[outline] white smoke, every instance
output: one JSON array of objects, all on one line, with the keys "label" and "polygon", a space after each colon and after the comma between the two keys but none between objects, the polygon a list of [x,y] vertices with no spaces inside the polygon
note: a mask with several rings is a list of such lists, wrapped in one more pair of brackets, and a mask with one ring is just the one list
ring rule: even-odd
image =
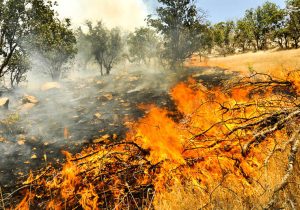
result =
[{"label": "white smoke", "polygon": [[71,18],[73,23],[78,26],[84,24],[86,20],[90,20],[94,22],[100,20],[104,22],[106,26],[110,28],[115,27],[120,27],[127,30],[133,30],[137,27],[146,25],[145,20],[147,16],[148,12],[147,7],[143,0],[71,0],[57,0],[59,5],[57,10],[61,18]]}]

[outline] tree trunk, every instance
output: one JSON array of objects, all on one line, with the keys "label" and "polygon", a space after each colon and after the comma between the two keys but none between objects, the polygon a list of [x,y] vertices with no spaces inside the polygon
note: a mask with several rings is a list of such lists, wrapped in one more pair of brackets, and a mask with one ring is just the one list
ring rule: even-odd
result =
[{"label": "tree trunk", "polygon": [[60,79],[61,73],[60,69],[55,68],[54,70],[53,68],[53,71],[51,75],[52,76],[52,80],[54,81],[58,81]]},{"label": "tree trunk", "polygon": [[257,51],[260,50],[259,41],[259,39],[256,39],[256,47]]},{"label": "tree trunk", "polygon": [[298,39],[294,39],[294,44],[296,49],[298,49],[299,45],[298,42],[300,41]]},{"label": "tree trunk", "polygon": [[103,65],[102,64],[98,64],[100,65],[100,71],[102,77],[103,75]]},{"label": "tree trunk", "polygon": [[286,49],[290,48],[289,47],[289,42],[287,34],[286,36],[285,34],[283,40],[284,38],[284,44]]}]

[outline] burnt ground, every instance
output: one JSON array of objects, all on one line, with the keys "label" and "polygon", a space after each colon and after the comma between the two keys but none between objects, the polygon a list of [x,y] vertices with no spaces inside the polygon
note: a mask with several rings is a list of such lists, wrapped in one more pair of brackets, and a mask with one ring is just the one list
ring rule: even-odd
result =
[{"label": "burnt ground", "polygon": [[[115,141],[123,138],[127,130],[126,122],[136,120],[145,114],[144,110],[139,109],[139,104],[155,104],[175,112],[175,107],[169,95],[169,89],[180,81],[184,81],[191,76],[197,80],[201,80],[208,88],[219,84],[233,76],[220,69],[193,68],[187,70],[179,76],[171,72],[157,73],[132,72],[102,77],[90,77],[72,80],[66,80],[61,83],[62,88],[43,91],[39,89],[29,90],[21,89],[7,95],[10,99],[10,110],[2,110],[0,114],[0,187],[7,193],[16,188],[18,181],[27,177],[30,170],[36,170],[50,163],[59,165],[63,158],[61,151],[65,150],[73,153],[78,152],[84,147],[96,143],[98,139],[104,136],[110,140]],[[24,94],[33,95],[39,100],[38,104],[26,111],[22,110],[22,98]]]}]

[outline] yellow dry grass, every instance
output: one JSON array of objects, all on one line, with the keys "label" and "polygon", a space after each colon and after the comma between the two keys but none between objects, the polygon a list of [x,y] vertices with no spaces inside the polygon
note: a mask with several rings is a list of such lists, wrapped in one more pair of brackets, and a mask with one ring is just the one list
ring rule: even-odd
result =
[{"label": "yellow dry grass", "polygon": [[254,53],[252,52],[244,54],[235,55],[224,57],[206,58],[200,62],[199,56],[195,56],[186,63],[187,66],[192,67],[201,67],[205,66],[214,67],[219,67],[230,70],[234,71],[243,72],[243,73],[248,72],[250,68],[258,72],[278,72],[295,70],[300,69],[300,48],[295,50],[273,51],[263,51]]}]

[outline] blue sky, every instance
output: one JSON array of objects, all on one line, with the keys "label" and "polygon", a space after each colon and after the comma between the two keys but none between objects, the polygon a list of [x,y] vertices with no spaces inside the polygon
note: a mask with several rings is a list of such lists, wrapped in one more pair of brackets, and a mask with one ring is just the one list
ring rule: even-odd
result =
[{"label": "blue sky", "polygon": [[[236,19],[242,17],[246,9],[253,8],[263,4],[266,0],[198,0],[198,4],[199,8],[200,8],[207,12],[207,19],[214,23],[231,19],[235,20]],[[150,8],[154,9],[157,1],[155,0],[144,0],[144,1]],[[285,0],[270,0],[268,1],[278,4],[282,9],[285,5]]]}]

